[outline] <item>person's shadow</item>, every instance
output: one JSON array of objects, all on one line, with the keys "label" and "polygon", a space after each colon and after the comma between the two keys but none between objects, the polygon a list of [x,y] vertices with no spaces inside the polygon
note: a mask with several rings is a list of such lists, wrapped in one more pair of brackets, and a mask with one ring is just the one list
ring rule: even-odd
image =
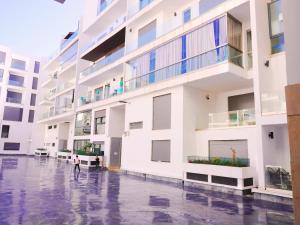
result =
[{"label": "person's shadow", "polygon": [[80,172],[81,171],[76,172],[75,170],[74,173],[74,180],[77,181],[78,181],[79,176]]}]

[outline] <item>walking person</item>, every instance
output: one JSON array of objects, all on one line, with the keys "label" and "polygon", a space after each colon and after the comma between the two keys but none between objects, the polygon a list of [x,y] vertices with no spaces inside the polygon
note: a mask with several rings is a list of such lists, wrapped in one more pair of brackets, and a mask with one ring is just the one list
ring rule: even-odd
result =
[{"label": "walking person", "polygon": [[80,165],[80,161],[77,154],[76,157],[74,160],[75,165],[74,172],[76,172],[77,167],[79,171],[80,173],[80,168],[79,163]]},{"label": "walking person", "polygon": [[100,160],[97,154],[96,156],[96,160],[95,158],[96,164],[96,168],[98,169],[99,168]]}]

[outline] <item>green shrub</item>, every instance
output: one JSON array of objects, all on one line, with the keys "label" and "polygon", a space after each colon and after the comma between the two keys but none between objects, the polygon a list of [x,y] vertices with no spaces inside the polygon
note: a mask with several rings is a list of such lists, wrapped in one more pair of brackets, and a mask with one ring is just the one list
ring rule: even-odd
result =
[{"label": "green shrub", "polygon": [[77,150],[76,154],[79,155],[92,156],[96,156],[97,154],[93,152],[82,150]]},{"label": "green shrub", "polygon": [[46,149],[44,148],[37,148],[37,150],[42,151],[46,151]]},{"label": "green shrub", "polygon": [[218,165],[223,166],[240,167],[247,167],[248,165],[244,162],[243,161],[238,159],[234,160],[227,159],[213,158],[215,159],[203,160],[190,160],[189,163],[201,164]]},{"label": "green shrub", "polygon": [[72,151],[67,149],[63,149],[58,152],[62,152],[71,153]]}]

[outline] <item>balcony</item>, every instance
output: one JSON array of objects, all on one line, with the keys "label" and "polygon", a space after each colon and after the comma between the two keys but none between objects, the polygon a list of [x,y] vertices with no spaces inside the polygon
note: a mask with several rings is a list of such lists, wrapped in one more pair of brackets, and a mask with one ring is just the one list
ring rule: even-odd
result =
[{"label": "balcony", "polygon": [[92,39],[92,41],[85,46],[81,51],[81,53],[83,53],[89,49],[97,43],[98,43],[110,34],[112,33],[119,28],[123,24],[126,22],[126,15],[123,15],[117,19],[106,29],[97,35],[96,36],[96,37]]},{"label": "balcony", "polygon": [[73,104],[69,104],[71,105],[62,106],[64,107],[55,108],[55,112],[54,110],[49,110],[51,111],[42,114],[40,120],[42,120],[50,118],[56,116],[61,115],[65,113],[71,112],[73,109]]},{"label": "balcony", "polygon": [[256,124],[255,115],[255,110],[253,109],[243,109],[245,110],[240,110],[227,112],[215,113],[210,113],[209,116],[209,128],[218,128],[235,127],[248,126],[252,126]]},{"label": "balcony", "polygon": [[115,90],[115,92],[111,94],[106,94],[105,96],[99,95],[97,95],[93,97],[89,97],[81,96],[79,100],[78,101],[78,106],[81,106],[96,102],[111,98],[119,95],[123,94],[123,88],[118,89],[120,90]]},{"label": "balcony", "polygon": [[74,83],[68,82],[64,83],[63,83],[58,86],[56,90],[56,93],[59,93],[67,90],[74,86]]},{"label": "balcony", "polygon": [[242,64],[243,53],[239,50],[236,49],[228,44],[218,47],[209,51],[205,52],[193,57],[184,60],[178,61],[180,62],[174,64],[148,73],[144,75],[133,78],[129,80],[125,81],[125,91],[132,91],[145,86],[175,77],[197,70],[213,65],[224,62],[230,62],[241,67],[242,67],[243,63]]},{"label": "balcony", "polygon": [[108,55],[106,56],[102,59],[91,66],[87,68],[80,73],[80,78],[88,77],[89,76],[97,71],[98,71],[108,65],[116,61],[124,56],[124,47],[123,47]]},{"label": "balcony", "polygon": [[70,32],[65,38],[62,42],[60,48],[60,50],[63,50],[66,46],[72,42],[72,40],[74,40],[78,35],[78,30],[74,31],[76,32]]}]

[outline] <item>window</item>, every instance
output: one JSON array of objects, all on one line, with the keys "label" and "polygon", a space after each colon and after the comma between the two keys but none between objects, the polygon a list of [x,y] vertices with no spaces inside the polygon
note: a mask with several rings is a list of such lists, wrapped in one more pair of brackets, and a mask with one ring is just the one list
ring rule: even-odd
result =
[{"label": "window", "polygon": [[104,134],[105,132],[106,115],[106,110],[102,110],[100,111],[96,111],[95,114],[95,134]]},{"label": "window", "polygon": [[21,104],[22,102],[22,93],[20,93],[12,91],[7,91],[7,95],[6,102],[13,103]]},{"label": "window", "polygon": [[17,151],[20,149],[20,143],[16,143],[6,142],[4,144],[4,150]]},{"label": "window", "polygon": [[20,122],[22,121],[23,113],[23,108],[18,108],[6,106],[5,105],[4,112],[3,120],[10,121],[16,121]]},{"label": "window", "polygon": [[97,141],[99,142],[95,142],[93,143],[94,147],[94,153],[98,154],[100,156],[104,156],[104,142],[102,141]]},{"label": "window", "polygon": [[153,140],[152,143],[152,150],[151,161],[162,162],[170,162],[170,140]]},{"label": "window", "polygon": [[25,70],[26,68],[26,62],[22,60],[16,59],[12,59],[11,66],[13,68],[21,70]]},{"label": "window", "polygon": [[133,122],[129,124],[129,126],[131,130],[134,129],[142,129],[143,127],[143,122],[142,121],[140,122]]},{"label": "window", "polygon": [[91,133],[91,111],[86,112],[78,113],[76,117],[75,126],[75,135],[78,136],[90,135]]},{"label": "window", "polygon": [[33,123],[34,121],[34,117],[35,111],[33,110],[29,110],[29,114],[28,121],[29,123]]},{"label": "window", "polygon": [[206,12],[207,12],[215,7],[220,4],[226,1],[227,0],[200,0],[199,5],[199,15],[204,14]]},{"label": "window", "polygon": [[74,152],[77,152],[79,150],[83,150],[83,147],[87,145],[86,144],[90,143],[90,140],[86,139],[84,140],[74,140],[74,144],[73,148]]},{"label": "window", "polygon": [[30,106],[35,106],[36,104],[36,94],[33,94],[32,92],[30,102]]},{"label": "window", "polygon": [[183,12],[183,23],[186,23],[191,20],[191,9],[189,8],[184,11]]},{"label": "window", "polygon": [[34,77],[33,76],[32,89],[37,90],[38,84],[38,78]]},{"label": "window", "polygon": [[9,132],[10,126],[8,125],[2,125],[1,139],[2,138],[8,138],[9,136]]},{"label": "window", "polygon": [[140,29],[139,28],[138,35],[138,47],[144,46],[145,44],[149,43],[154,40],[156,39],[156,20],[153,21],[147,25]]},{"label": "window", "polygon": [[167,95],[158,96],[153,98],[153,130],[168,129],[172,128],[171,127],[171,94],[167,94]]},{"label": "window", "polygon": [[0,69],[0,82],[1,82],[3,78],[4,70],[2,69]]},{"label": "window", "polygon": [[105,85],[104,94],[104,99],[109,98],[110,92],[110,84],[106,84],[108,85]]},{"label": "window", "polygon": [[9,76],[9,80],[8,84],[11,85],[21,87],[25,86],[24,85],[24,77],[23,77],[16,75],[10,73]]},{"label": "window", "polygon": [[3,65],[5,64],[6,58],[6,53],[1,51],[0,52],[0,64]]},{"label": "window", "polygon": [[34,73],[38,74],[40,71],[40,62],[36,61],[35,60],[34,69]]},{"label": "window", "polygon": [[272,2],[268,4],[269,20],[270,37],[271,41],[271,50],[272,54],[278,53],[284,51],[284,44],[283,21],[283,17],[281,9],[281,0],[273,0]]}]

